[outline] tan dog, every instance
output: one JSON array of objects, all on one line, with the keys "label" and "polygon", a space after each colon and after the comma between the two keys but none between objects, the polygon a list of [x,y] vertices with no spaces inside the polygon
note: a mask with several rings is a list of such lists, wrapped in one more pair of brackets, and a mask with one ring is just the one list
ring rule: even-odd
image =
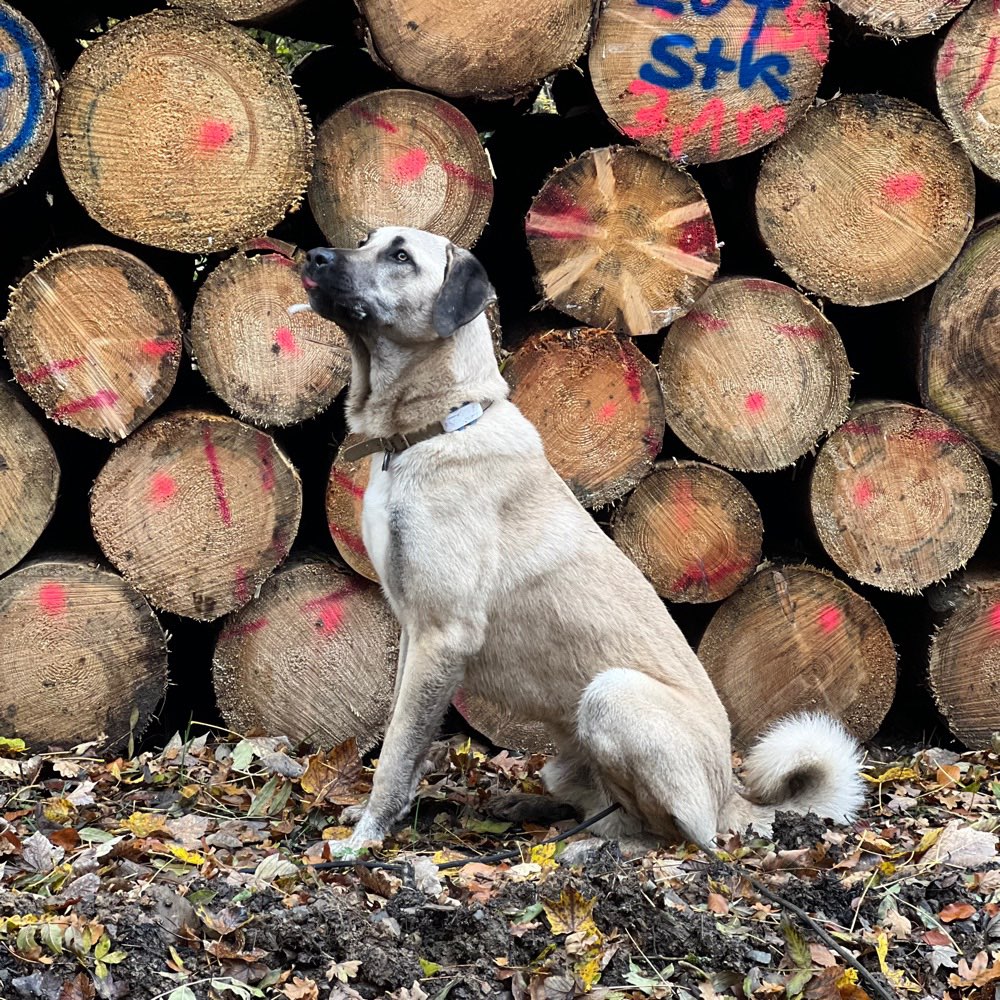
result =
[{"label": "tan dog", "polygon": [[[513,715],[545,723],[560,751],[542,773],[549,791],[588,815],[615,801],[623,807],[594,829],[606,836],[683,837],[709,850],[718,832],[769,824],[777,807],[846,821],[862,800],[856,746],[836,721],[811,714],[783,720],[751,751],[745,765],[746,794],[737,790],[731,769],[729,720],[708,675],[650,584],[589,516],[547,461],[538,433],[511,402],[496,363],[484,310],[494,293],[478,260],[440,237],[412,229],[378,229],[359,249],[310,251],[302,276],[313,310],[343,326],[352,341],[353,369],[347,408],[349,428],[371,439],[403,437],[370,445],[374,453],[363,513],[363,539],[402,630],[395,700],[371,794],[346,850],[381,840],[410,808],[426,753],[458,686],[507,706]],[[444,433],[440,421],[465,422],[470,402],[485,409],[478,421]]]}]

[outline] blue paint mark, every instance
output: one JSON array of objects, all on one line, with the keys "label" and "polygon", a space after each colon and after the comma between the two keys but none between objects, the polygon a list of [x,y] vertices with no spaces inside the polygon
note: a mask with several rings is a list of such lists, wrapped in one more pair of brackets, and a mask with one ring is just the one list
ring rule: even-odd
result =
[{"label": "blue paint mark", "polygon": [[[42,114],[43,98],[42,71],[33,43],[21,24],[4,11],[0,9],[0,32],[6,33],[14,42],[23,61],[28,84],[27,92],[28,98],[24,121],[15,136],[6,146],[0,147],[0,166],[10,161],[24,149],[33,136]],[[10,88],[14,81],[13,75],[7,68],[6,60],[0,55],[0,89]]]}]

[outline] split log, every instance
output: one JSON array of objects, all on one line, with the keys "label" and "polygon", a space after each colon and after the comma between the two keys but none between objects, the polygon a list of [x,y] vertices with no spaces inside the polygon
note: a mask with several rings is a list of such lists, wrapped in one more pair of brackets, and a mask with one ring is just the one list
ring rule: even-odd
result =
[{"label": "split log", "polygon": [[170,6],[181,8],[198,13],[236,23],[265,23],[277,15],[285,13],[299,4],[302,0],[168,0]]},{"label": "split log", "polygon": [[994,221],[975,232],[955,263],[936,286],[926,322],[921,332],[920,369],[920,386],[922,402],[942,415],[971,437],[985,454],[1000,461],[1000,316],[997,277],[1000,272],[1000,221]]},{"label": "split log", "polygon": [[613,327],[631,335],[653,334],[686,312],[714,278],[720,261],[714,224],[700,187],[692,178],[659,157],[635,148],[614,147],[591,150],[552,173],[533,202],[525,223],[529,247],[544,296],[553,306],[589,325]]},{"label": "split log", "polygon": [[777,138],[806,112],[816,95],[830,45],[825,6],[818,0],[797,0],[793,3],[743,3],[667,0],[639,5],[634,0],[610,0],[602,13],[588,60],[596,96],[614,125],[626,135],[658,153],[678,161],[698,163],[717,161],[748,153]]},{"label": "split log", "polygon": [[766,567],[758,571],[752,579],[718,608],[698,645],[698,652],[729,714],[735,745],[748,748],[770,723],[794,711],[822,711],[840,719],[857,738],[867,740],[875,734],[893,702],[896,682],[896,652],[883,621],[869,603],[832,575],[808,566]]},{"label": "split log", "polygon": [[694,453],[731,469],[760,472],[785,468],[813,448],[820,437],[840,424],[848,414],[851,370],[839,333],[807,298],[785,285],[760,279],[736,277],[714,282],[690,312],[673,324],[662,346],[659,370],[666,401],[666,420],[671,429]]},{"label": "split log", "polygon": [[185,411],[153,421],[114,451],[97,477],[91,496],[91,523],[96,540],[115,567],[158,608],[206,622],[245,605],[276,566],[284,560],[297,532],[303,496],[297,472],[269,435],[233,419],[199,411]]},{"label": "split log", "polygon": [[18,382],[50,418],[98,438],[123,439],[159,408],[173,388],[179,367],[182,338],[180,305],[166,282],[140,259],[112,247],[87,245],[57,253],[43,261],[12,291],[9,312],[2,329],[6,350]]},{"label": "split log", "polygon": [[5,573],[19,562],[34,545],[50,520],[55,508],[60,478],[58,458],[41,426],[21,403],[15,392],[0,381],[0,574]]},{"label": "split log", "polygon": [[947,721],[951,732],[970,749],[989,749],[995,734],[1000,733],[1000,574],[994,569],[983,572],[967,573],[935,595],[938,604],[948,607],[945,619],[932,638],[929,659],[929,685],[937,706]]},{"label": "split log", "polygon": [[64,84],[57,120],[57,143],[62,171],[72,192],[95,220],[114,234],[169,249],[193,252],[220,252],[273,227],[304,195],[312,156],[310,127],[288,77],[279,62],[245,32],[226,23],[183,11],[157,11],[121,22],[84,49]]},{"label": "split log", "polygon": [[49,49],[33,24],[7,3],[0,2],[0,195],[26,179],[35,169],[48,147],[54,129],[57,101],[58,71]]},{"label": "split log", "polygon": [[760,561],[764,525],[758,508],[751,494],[739,481],[719,468],[699,462],[663,463],[644,479],[623,505],[616,511],[612,523],[612,535],[616,543],[647,577],[661,597],[680,603],[709,603],[727,598],[751,576]]},{"label": "split log", "polygon": [[454,697],[452,703],[464,720],[474,729],[489,740],[494,746],[518,752],[552,754],[556,748],[544,724],[532,721],[526,721],[513,716],[507,708],[482,697],[460,690]]},{"label": "split log", "polygon": [[871,0],[833,0],[839,7],[862,25],[884,35],[896,38],[909,38],[931,33],[945,24],[968,4],[968,0]]},{"label": "split log", "polygon": [[331,469],[326,495],[326,511],[328,530],[341,557],[351,569],[369,580],[378,582],[378,575],[368,556],[362,536],[362,513],[364,493],[367,488],[372,459],[366,457],[354,462],[347,461],[343,456],[344,449],[362,441],[362,435],[349,434],[339,448]]},{"label": "split log", "polygon": [[529,4],[513,5],[503,0],[454,0],[444,7],[422,0],[355,0],[368,25],[366,33],[369,52],[398,77],[420,88],[451,96],[490,99],[525,96],[544,78],[574,64],[586,47],[595,10],[594,0],[534,0]]},{"label": "split log", "polygon": [[419,91],[395,89],[378,92],[352,100],[324,121],[317,133],[315,169],[309,191],[309,204],[322,231],[333,246],[355,246],[372,230],[385,225],[410,226],[440,234],[465,247],[473,245],[484,229],[492,204],[493,186],[490,163],[474,126],[461,112],[440,98]]},{"label": "split log", "polygon": [[971,165],[942,122],[913,102],[889,96],[853,94],[841,96],[815,109],[772,147],[763,161],[756,193],[756,213],[761,235],[778,263],[798,284],[840,304],[863,306],[902,298],[934,282],[953,263],[969,232],[974,214],[974,185]]},{"label": "split log", "polygon": [[239,733],[257,729],[325,749],[337,746],[353,736],[361,753],[371,749],[380,739],[387,721],[393,692],[398,645],[398,626],[378,587],[324,562],[310,561],[285,567],[266,582],[257,598],[225,622],[214,651],[213,674],[218,703],[227,724]]},{"label": "split log", "polygon": [[849,576],[887,591],[915,593],[964,566],[977,548],[991,517],[992,493],[986,465],[964,434],[932,412],[899,402],[879,401],[854,406],[850,417],[822,446],[814,467],[811,485],[811,509],[816,531],[827,553]]},{"label": "split log", "polygon": [[0,736],[22,739],[38,751],[54,746],[65,748],[97,740],[103,749],[124,751],[129,741],[141,736],[167,689],[166,635],[146,601],[116,574],[70,559],[49,559],[29,564],[0,580],[0,705]]},{"label": "split log", "polygon": [[528,338],[508,360],[502,371],[511,387],[511,400],[539,431],[550,463],[584,505],[591,508],[601,507],[626,494],[649,472],[662,444],[664,429],[664,399],[655,368],[628,338],[601,330],[581,329],[570,331],[553,330]]},{"label": "split log", "polygon": [[237,415],[260,425],[285,426],[306,420],[325,410],[347,384],[351,369],[350,351],[344,332],[335,324],[308,310],[289,315],[287,308],[304,300],[301,281],[295,261],[279,252],[250,256],[238,253],[220,263],[207,278],[198,293],[191,316],[191,351],[208,384]]},{"label": "split log", "polygon": [[950,28],[940,49],[936,64],[937,95],[943,117],[975,165],[994,180],[1000,180],[1000,135],[996,124],[1000,119],[1000,7],[991,0],[976,0]]}]

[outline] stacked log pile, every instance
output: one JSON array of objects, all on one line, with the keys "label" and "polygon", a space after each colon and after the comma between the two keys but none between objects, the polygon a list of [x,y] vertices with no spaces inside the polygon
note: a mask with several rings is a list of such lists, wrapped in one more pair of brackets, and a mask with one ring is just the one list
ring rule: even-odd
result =
[{"label": "stacked log pile", "polygon": [[[198,720],[329,747],[352,737],[363,752],[376,747],[391,703],[399,633],[365,550],[360,516],[370,461],[348,462],[342,404],[351,364],[344,332],[310,312],[298,312],[302,252],[316,245],[352,245],[381,224],[410,225],[440,233],[479,254],[498,290],[497,353],[513,399],[539,429],[554,469],[665,600],[717,684],[741,747],[776,717],[799,708],[833,711],[862,739],[951,735],[967,747],[988,746],[1000,729],[1000,529],[992,512],[1000,429],[1000,10],[994,0],[875,2],[790,0],[542,0],[519,7],[496,0],[357,0],[357,11],[313,0],[173,0],[165,9],[82,0],[67,17],[50,3],[0,1],[0,278],[9,291],[0,302],[0,734],[43,748],[89,743],[119,753]],[[508,748],[546,749],[545,731],[461,690],[451,719]]]}]

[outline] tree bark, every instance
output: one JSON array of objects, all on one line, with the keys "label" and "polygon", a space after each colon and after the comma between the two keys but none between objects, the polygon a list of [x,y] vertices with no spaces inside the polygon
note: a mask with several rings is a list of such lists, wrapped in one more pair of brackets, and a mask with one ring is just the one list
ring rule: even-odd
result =
[{"label": "tree bark", "polygon": [[862,25],[879,33],[899,39],[915,37],[933,32],[949,21],[960,10],[968,4],[969,0],[893,0],[874,3],[870,0],[835,0],[838,6]]}]

